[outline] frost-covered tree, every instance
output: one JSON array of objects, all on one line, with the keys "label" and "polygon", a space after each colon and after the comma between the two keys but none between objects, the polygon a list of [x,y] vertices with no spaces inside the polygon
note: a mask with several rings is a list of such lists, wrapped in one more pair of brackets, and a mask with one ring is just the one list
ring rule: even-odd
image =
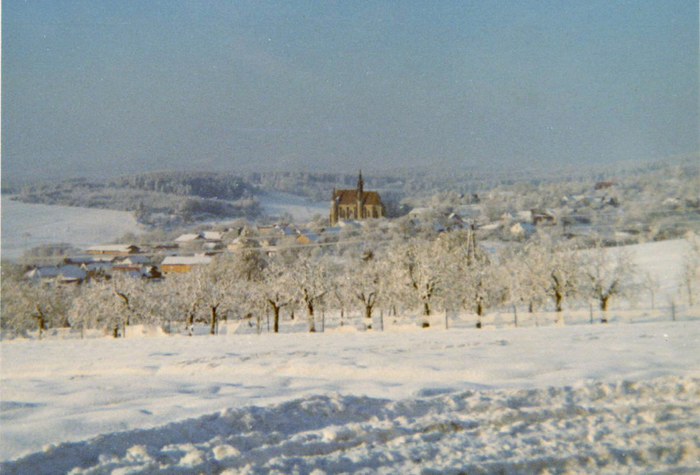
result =
[{"label": "frost-covered tree", "polygon": [[478,315],[477,326],[481,327],[481,318],[486,310],[495,300],[497,284],[493,267],[487,255],[476,243],[473,232],[469,231],[456,231],[442,235],[440,240],[436,244],[443,270],[443,296],[446,305],[450,307],[458,307]]},{"label": "frost-covered tree", "polygon": [[[91,281],[81,286],[79,294],[73,302],[69,315],[72,327],[80,325],[81,329],[100,328],[109,333],[114,337],[125,336],[126,327],[131,321],[134,309],[129,307],[127,290],[122,286],[119,290],[111,281]],[[126,301],[119,293],[127,297]]]},{"label": "frost-covered tree", "polygon": [[688,303],[690,306],[694,305],[694,288],[700,275],[700,240],[694,234],[690,234],[686,241],[688,242],[688,248],[683,257],[683,265],[681,279],[687,295]]},{"label": "frost-covered tree", "polygon": [[628,294],[633,285],[634,275],[634,266],[630,255],[623,248],[610,249],[598,246],[590,250],[586,251],[581,255],[580,266],[584,288],[592,298],[597,301],[600,309],[603,313],[602,321],[607,322],[606,312],[607,312],[610,300]]},{"label": "frost-covered tree", "polygon": [[195,280],[196,292],[197,298],[207,310],[209,317],[210,328],[209,333],[214,336],[217,332],[219,317],[227,310],[232,310],[234,306],[234,290],[233,283],[236,277],[232,272],[232,268],[229,261],[214,259],[210,265],[202,268],[191,271],[192,275]]},{"label": "frost-covered tree", "polygon": [[26,281],[3,275],[0,322],[2,330],[14,334],[21,334],[33,328],[37,328],[40,338],[44,331],[50,328],[69,327],[68,313],[76,291],[73,285],[68,286]]},{"label": "frost-covered tree", "polygon": [[387,273],[386,262],[383,258],[378,256],[373,252],[366,252],[361,255],[351,260],[344,275],[344,286],[345,292],[361,305],[362,313],[366,319],[371,321],[373,310],[383,299],[386,300],[388,272]]},{"label": "frost-covered tree", "polygon": [[528,252],[532,254],[529,258],[533,259],[533,268],[540,274],[537,279],[546,282],[545,291],[548,297],[552,299],[554,304],[558,322],[563,322],[562,310],[565,298],[575,297],[579,290],[579,267],[578,257],[573,246],[569,243],[561,241],[555,242],[546,236],[540,236],[538,240],[529,248]]},{"label": "frost-covered tree", "polygon": [[300,254],[296,261],[292,265],[290,271],[293,275],[292,282],[295,289],[295,300],[299,302],[307,311],[308,324],[308,332],[316,332],[315,321],[315,308],[329,292],[333,286],[331,280],[326,259],[319,257],[314,258],[306,254]]},{"label": "frost-covered tree", "polygon": [[517,259],[519,272],[519,290],[522,299],[527,305],[528,313],[534,313],[536,309],[542,306],[548,298],[549,276],[546,267],[546,260],[542,259],[541,254],[542,251],[536,243],[529,242],[522,247],[520,252],[516,252],[514,258]]},{"label": "frost-covered tree", "polygon": [[266,265],[260,281],[254,284],[254,292],[258,301],[261,302],[260,308],[269,308],[273,314],[273,332],[277,333],[279,330],[280,315],[281,309],[292,304],[294,299],[295,291],[289,266],[283,257],[278,254],[275,254],[267,259]]},{"label": "frost-covered tree", "polygon": [[262,278],[263,273],[266,265],[266,259],[261,249],[250,240],[243,239],[243,247],[238,249],[231,255],[224,255],[219,258],[226,265],[230,267],[231,274],[237,278],[249,282],[259,282]]},{"label": "frost-covered tree", "polygon": [[400,273],[394,284],[398,285],[397,294],[404,297],[411,306],[421,306],[423,316],[431,316],[434,306],[440,298],[443,290],[444,272],[446,268],[445,255],[434,242],[413,238],[406,243],[393,248],[389,265]]},{"label": "frost-covered tree", "polygon": [[169,322],[173,319],[182,322],[187,335],[192,336],[194,332],[194,323],[199,317],[198,313],[202,304],[198,281],[193,273],[182,273],[168,275],[163,281],[151,285],[150,299],[155,307],[154,312],[160,315],[160,320]]}]

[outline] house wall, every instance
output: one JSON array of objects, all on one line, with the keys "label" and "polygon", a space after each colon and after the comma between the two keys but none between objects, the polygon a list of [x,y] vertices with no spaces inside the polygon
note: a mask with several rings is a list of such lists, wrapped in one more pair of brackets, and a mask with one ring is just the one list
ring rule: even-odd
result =
[{"label": "house wall", "polygon": [[164,273],[185,273],[191,271],[191,265],[183,264],[166,264],[161,266],[161,271]]},{"label": "house wall", "polygon": [[129,252],[118,251],[102,250],[88,250],[87,252],[88,254],[99,255],[118,255],[122,256],[132,254]]}]

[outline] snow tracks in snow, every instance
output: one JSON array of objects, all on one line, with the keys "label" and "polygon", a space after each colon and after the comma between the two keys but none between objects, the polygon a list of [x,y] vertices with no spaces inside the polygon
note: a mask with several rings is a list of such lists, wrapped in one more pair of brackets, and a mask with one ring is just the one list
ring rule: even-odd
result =
[{"label": "snow tracks in snow", "polygon": [[424,391],[415,398],[399,401],[353,396],[313,396],[273,406],[233,409],[156,428],[108,434],[85,441],[46,447],[43,451],[0,465],[2,474],[21,473],[286,473],[582,473],[700,473],[700,380],[665,376],[651,381],[608,383],[593,382],[574,387],[554,387],[543,389],[505,389],[451,392],[438,390]]}]

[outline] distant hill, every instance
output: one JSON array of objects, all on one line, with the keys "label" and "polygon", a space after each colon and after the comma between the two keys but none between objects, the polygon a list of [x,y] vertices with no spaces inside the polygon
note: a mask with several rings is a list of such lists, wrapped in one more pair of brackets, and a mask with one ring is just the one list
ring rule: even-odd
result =
[{"label": "distant hill", "polygon": [[206,219],[246,217],[255,218],[261,214],[262,209],[256,195],[257,189],[239,176],[235,175],[193,172],[159,172],[135,175],[106,181],[75,179],[59,181],[47,181],[25,185],[12,190],[16,199],[22,202],[118,210],[134,212],[138,221],[142,224],[153,227],[167,227]]}]

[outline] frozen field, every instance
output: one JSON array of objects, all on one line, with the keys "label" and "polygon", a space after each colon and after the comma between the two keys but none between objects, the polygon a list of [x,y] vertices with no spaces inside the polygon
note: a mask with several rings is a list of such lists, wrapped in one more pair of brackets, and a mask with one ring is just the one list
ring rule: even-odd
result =
[{"label": "frozen field", "polygon": [[53,206],[38,204],[29,204],[11,200],[3,195],[1,204],[2,226],[2,257],[13,259],[18,257],[25,251],[37,246],[48,244],[68,243],[80,248],[110,242],[128,232],[137,233],[141,232],[141,228],[132,213],[119,211],[62,206]]},{"label": "frozen field", "polygon": [[[3,196],[1,205],[2,225],[2,258],[16,259],[25,251],[37,246],[48,244],[68,243],[80,248],[107,243],[129,232],[138,234],[144,230],[136,220],[133,213],[109,210],[36,204],[29,204],[11,200],[7,196]],[[280,216],[286,213],[290,214],[294,220],[303,221],[310,220],[316,213],[326,217],[328,210],[328,203],[312,202],[305,198],[286,193],[276,192],[262,195],[260,199],[265,215]]]},{"label": "frozen field", "polygon": [[268,192],[259,196],[260,202],[265,214],[272,216],[279,217],[286,213],[292,216],[295,221],[301,222],[310,220],[316,214],[326,217],[329,211],[329,206],[328,202],[315,202],[303,197],[283,192]]},{"label": "frozen field", "polygon": [[489,329],[421,329],[379,332],[336,332],[320,334],[241,335],[33,341],[21,340],[2,342],[2,473],[174,473],[256,473],[274,471],[281,473],[339,472],[438,473],[463,471],[471,473],[651,472],[672,473],[700,471],[700,363],[700,322],[685,316],[681,321]]}]

